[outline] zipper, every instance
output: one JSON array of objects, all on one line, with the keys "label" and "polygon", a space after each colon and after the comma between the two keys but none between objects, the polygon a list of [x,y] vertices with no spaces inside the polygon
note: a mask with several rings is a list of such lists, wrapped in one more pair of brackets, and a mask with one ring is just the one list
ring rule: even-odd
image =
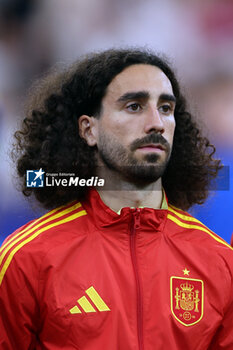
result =
[{"label": "zipper", "polygon": [[130,234],[130,246],[132,263],[134,271],[135,279],[136,283],[137,305],[137,324],[138,336],[139,350],[143,350],[144,349],[143,344],[143,311],[142,294],[138,265],[136,251],[136,233],[140,228],[140,210],[141,209],[137,208],[132,210],[133,218]]}]

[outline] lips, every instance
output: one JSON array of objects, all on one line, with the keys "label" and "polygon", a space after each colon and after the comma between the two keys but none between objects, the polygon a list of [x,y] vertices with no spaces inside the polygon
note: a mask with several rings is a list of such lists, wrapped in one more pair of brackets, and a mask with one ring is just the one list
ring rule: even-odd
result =
[{"label": "lips", "polygon": [[140,146],[139,149],[150,150],[159,150],[164,151],[165,149],[165,147],[163,145],[159,144],[147,144]]}]

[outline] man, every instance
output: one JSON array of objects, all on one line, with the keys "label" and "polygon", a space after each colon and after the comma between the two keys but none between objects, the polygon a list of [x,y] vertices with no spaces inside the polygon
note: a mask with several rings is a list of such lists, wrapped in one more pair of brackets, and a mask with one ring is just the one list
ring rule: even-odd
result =
[{"label": "man", "polygon": [[[215,149],[201,133],[186,109],[185,101],[173,72],[163,60],[149,52],[137,50],[111,50],[88,57],[77,63],[66,72],[48,77],[35,92],[21,130],[16,133],[18,157],[18,174],[24,180],[23,191],[26,196],[32,193],[44,207],[53,209],[40,218],[25,225],[8,238],[1,248],[0,267],[0,296],[1,324],[0,343],[2,349],[69,349],[148,350],[173,349],[200,350],[233,349],[233,295],[232,291],[233,255],[231,247],[201,223],[182,210],[206,199],[210,182],[217,174],[221,164],[212,158]],[[27,169],[40,169],[48,173],[72,170],[85,180],[93,176],[106,179],[106,187],[100,188],[51,186],[31,189],[26,187],[25,176]]]}]

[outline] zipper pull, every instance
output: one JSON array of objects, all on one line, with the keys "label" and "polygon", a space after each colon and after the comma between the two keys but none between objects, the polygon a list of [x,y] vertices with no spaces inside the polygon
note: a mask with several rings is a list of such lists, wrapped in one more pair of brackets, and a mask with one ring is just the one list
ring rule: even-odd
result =
[{"label": "zipper pull", "polygon": [[140,228],[140,208],[136,208],[134,212],[133,211],[134,222],[134,226],[135,230]]}]

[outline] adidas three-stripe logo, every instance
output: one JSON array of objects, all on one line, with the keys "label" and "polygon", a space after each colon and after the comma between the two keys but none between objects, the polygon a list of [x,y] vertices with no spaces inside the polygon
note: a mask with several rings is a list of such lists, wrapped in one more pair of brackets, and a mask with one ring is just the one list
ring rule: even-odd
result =
[{"label": "adidas three-stripe logo", "polygon": [[[93,286],[92,286],[85,291],[90,300],[90,302],[86,296],[80,297],[77,301],[78,303],[81,308],[86,313],[97,312],[96,309],[99,311],[101,312],[106,311],[110,311],[109,307],[106,304],[94,288]],[[74,307],[73,307],[69,310],[71,314],[78,314],[83,313],[76,304]],[[90,303],[93,302],[94,306]],[[96,308],[95,310],[94,305]]]}]

